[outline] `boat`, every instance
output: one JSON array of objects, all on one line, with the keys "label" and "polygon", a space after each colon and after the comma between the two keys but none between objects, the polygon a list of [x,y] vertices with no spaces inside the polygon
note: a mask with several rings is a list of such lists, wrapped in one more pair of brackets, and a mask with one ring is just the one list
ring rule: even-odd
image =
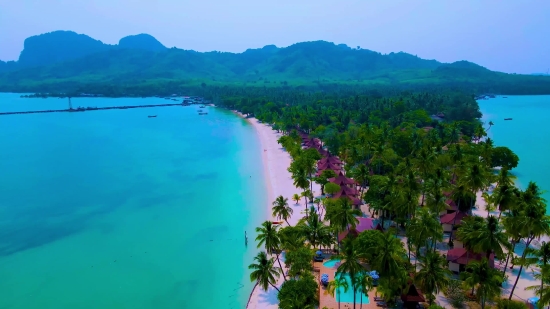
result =
[{"label": "boat", "polygon": [[504,120],[512,120],[512,118],[504,118]]},{"label": "boat", "polygon": [[155,118],[158,116],[156,115],[149,115],[148,118]]},{"label": "boat", "polygon": [[206,106],[201,106],[203,105],[199,106],[199,108],[204,108]]},{"label": "boat", "polygon": [[199,112],[198,115],[206,115],[209,113],[203,112]]},{"label": "boat", "polygon": [[273,221],[272,223],[276,225],[282,224],[284,221]]}]

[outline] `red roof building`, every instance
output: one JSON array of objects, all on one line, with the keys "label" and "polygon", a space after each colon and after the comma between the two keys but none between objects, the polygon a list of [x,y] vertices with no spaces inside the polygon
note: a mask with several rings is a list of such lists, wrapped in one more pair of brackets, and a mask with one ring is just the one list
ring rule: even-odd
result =
[{"label": "red roof building", "polygon": [[[476,253],[469,251],[464,248],[455,248],[449,250],[447,254],[447,260],[449,264],[449,268],[451,271],[459,273],[465,270],[465,266],[472,261],[480,261],[487,255],[480,253]],[[489,258],[489,263],[490,267],[494,267],[494,254],[491,254]]]}]

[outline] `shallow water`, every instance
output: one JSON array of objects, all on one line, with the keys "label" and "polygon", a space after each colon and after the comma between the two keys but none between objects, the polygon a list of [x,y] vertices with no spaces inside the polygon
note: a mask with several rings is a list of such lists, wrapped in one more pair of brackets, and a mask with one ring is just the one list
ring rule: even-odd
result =
[{"label": "shallow water", "polygon": [[[536,182],[542,189],[546,191],[545,198],[550,203],[550,161],[547,156],[550,152],[550,103],[550,96],[509,96],[505,98],[501,96],[494,99],[478,101],[483,116],[482,120],[487,123],[492,120],[495,124],[489,129],[488,134],[495,142],[496,146],[507,146],[519,156],[520,160],[518,167],[512,171],[517,177],[517,184],[523,188],[531,181]],[[510,121],[505,121],[504,118],[514,118]]]},{"label": "shallow water", "polygon": [[[244,247],[244,230],[253,238],[253,230],[265,216],[265,190],[259,142],[252,126],[229,112],[210,107],[206,116],[197,116],[197,106],[64,113],[0,116],[0,292],[0,308],[210,308],[243,308],[252,287],[247,268],[256,252],[255,246]],[[19,95],[0,93],[0,111],[66,108],[67,99],[20,99]],[[135,105],[165,103],[159,98],[129,99],[88,98],[72,100],[73,106]],[[151,119],[146,115],[159,115]]]}]

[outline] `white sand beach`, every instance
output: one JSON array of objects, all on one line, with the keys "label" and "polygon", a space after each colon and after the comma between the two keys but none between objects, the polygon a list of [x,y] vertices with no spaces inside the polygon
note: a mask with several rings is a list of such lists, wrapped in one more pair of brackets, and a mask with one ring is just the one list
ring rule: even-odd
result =
[{"label": "white sand beach", "polygon": [[[258,135],[261,144],[262,158],[268,191],[267,216],[264,220],[276,221],[280,221],[276,218],[272,217],[272,202],[280,195],[288,199],[288,203],[293,209],[293,215],[288,221],[291,225],[295,225],[304,215],[305,206],[303,198],[298,205],[291,199],[294,194],[300,194],[301,190],[295,187],[288,168],[291,162],[291,157],[276,141],[283,135],[274,130],[268,125],[260,123],[256,118],[247,118],[246,120],[254,126]],[[246,307],[251,309],[278,308],[277,292],[274,288],[270,287],[267,292],[258,287],[253,292],[248,307]],[[314,183],[313,190],[315,196],[320,195],[320,186]],[[280,287],[284,281],[282,275],[277,285]]]}]

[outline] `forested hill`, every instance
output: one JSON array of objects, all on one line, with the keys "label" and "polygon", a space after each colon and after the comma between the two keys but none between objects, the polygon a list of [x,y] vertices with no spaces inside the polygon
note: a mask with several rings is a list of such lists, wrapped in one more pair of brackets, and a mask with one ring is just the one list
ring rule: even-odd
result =
[{"label": "forested hill", "polygon": [[466,61],[445,64],[434,60],[427,60],[402,52],[383,55],[378,52],[320,41],[298,43],[282,49],[272,45],[257,49],[249,49],[242,53],[214,52],[199,52],[165,47],[152,36],[144,34],[124,38],[116,45],[108,45],[87,36],[68,31],[58,31],[28,38],[17,62],[0,62],[0,91],[72,91],[105,85],[112,87],[142,86],[152,88],[175,84],[187,87],[217,85],[227,85],[264,87],[279,86],[295,86],[324,87],[336,84],[355,87],[371,87],[414,88],[437,87],[462,89],[471,92],[486,92],[512,94],[533,93],[550,93],[550,77],[498,73]]}]

